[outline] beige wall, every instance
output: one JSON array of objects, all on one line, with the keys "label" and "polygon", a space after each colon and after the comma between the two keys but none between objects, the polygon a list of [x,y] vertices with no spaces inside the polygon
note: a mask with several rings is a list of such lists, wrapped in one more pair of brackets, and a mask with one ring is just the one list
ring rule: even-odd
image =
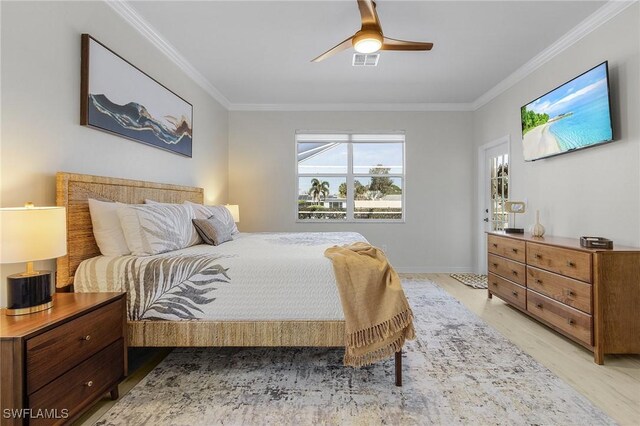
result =
[{"label": "beige wall", "polygon": [[[512,199],[518,200],[527,199],[529,212],[524,219],[517,219],[524,224],[533,224],[536,209],[540,209],[541,221],[549,234],[574,237],[589,235],[609,237],[621,245],[640,245],[640,68],[639,64],[640,46],[640,21],[639,8],[637,3],[568,49],[500,96],[474,113],[474,140],[477,147],[507,134],[511,135],[511,179]],[[534,162],[524,162],[522,154],[519,107],[605,60],[609,62],[615,142],[609,144]],[[481,223],[475,214],[474,224],[476,231]],[[480,211],[477,202],[474,212]]]},{"label": "beige wall", "polygon": [[[206,189],[205,197],[211,202],[227,202],[228,113],[178,68],[102,1],[82,2],[2,2],[1,23],[2,63],[1,180],[0,205],[4,207],[21,205],[28,200],[40,205],[55,205],[55,172],[64,171],[201,186]],[[80,49],[80,35],[83,31],[89,33],[193,104],[194,110],[193,159],[187,158],[79,125]],[[6,274],[20,271],[24,265],[3,265],[0,279],[2,283]],[[44,268],[53,266],[51,262],[43,262],[36,266]]]},{"label": "beige wall", "polygon": [[[229,189],[231,202],[240,205],[242,220],[239,227],[243,231],[356,231],[362,233],[373,243],[384,247],[394,266],[403,271],[447,271],[470,270],[472,266],[472,248],[469,241],[471,226],[473,156],[471,150],[471,113],[461,112],[230,112]],[[347,130],[367,132],[401,130],[406,131],[406,223],[388,224],[321,224],[295,223],[295,205],[296,196],[294,135],[296,130],[336,131]]]}]

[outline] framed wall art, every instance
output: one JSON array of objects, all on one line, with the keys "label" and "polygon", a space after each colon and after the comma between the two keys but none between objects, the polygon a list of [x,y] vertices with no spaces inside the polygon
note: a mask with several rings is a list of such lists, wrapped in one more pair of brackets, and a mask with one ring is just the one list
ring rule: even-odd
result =
[{"label": "framed wall art", "polygon": [[188,157],[192,157],[192,142],[193,108],[191,104],[145,73],[88,34],[82,34],[81,85],[81,124],[127,138]]}]

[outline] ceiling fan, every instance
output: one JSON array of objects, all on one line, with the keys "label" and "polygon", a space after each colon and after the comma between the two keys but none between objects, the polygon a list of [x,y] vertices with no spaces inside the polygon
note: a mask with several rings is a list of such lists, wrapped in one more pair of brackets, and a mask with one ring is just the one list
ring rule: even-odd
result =
[{"label": "ceiling fan", "polygon": [[334,47],[312,60],[312,62],[319,62],[335,54],[352,47],[359,53],[372,53],[382,50],[409,51],[428,51],[432,49],[434,43],[422,42],[406,41],[389,38],[383,35],[382,28],[376,10],[376,3],[372,0],[357,0],[362,22],[361,30]]}]

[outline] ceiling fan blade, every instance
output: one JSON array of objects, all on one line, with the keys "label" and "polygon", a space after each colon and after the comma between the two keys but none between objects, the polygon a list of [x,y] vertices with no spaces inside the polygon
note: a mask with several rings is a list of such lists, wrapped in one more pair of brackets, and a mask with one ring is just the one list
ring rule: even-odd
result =
[{"label": "ceiling fan blade", "polygon": [[319,62],[332,56],[335,54],[345,50],[352,46],[352,37],[349,38],[340,43],[312,60],[311,62]]},{"label": "ceiling fan blade", "polygon": [[380,50],[405,51],[428,51],[432,49],[434,43],[408,41],[400,40],[384,37],[383,44]]},{"label": "ceiling fan blade", "polygon": [[376,29],[381,32],[381,27],[378,16],[376,11],[376,7],[375,3],[371,0],[357,0],[358,6],[360,11],[362,23],[362,29]]}]

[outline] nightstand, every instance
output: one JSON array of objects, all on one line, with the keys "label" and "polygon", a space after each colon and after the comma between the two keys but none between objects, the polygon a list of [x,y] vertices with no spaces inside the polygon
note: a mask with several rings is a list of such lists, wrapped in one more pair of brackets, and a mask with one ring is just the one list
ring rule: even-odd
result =
[{"label": "nightstand", "polygon": [[127,373],[126,318],[126,293],[58,293],[53,296],[53,309],[32,314],[17,316],[4,316],[4,309],[0,310],[0,425],[37,425],[69,423],[109,391],[112,399],[118,398],[118,384]]}]

